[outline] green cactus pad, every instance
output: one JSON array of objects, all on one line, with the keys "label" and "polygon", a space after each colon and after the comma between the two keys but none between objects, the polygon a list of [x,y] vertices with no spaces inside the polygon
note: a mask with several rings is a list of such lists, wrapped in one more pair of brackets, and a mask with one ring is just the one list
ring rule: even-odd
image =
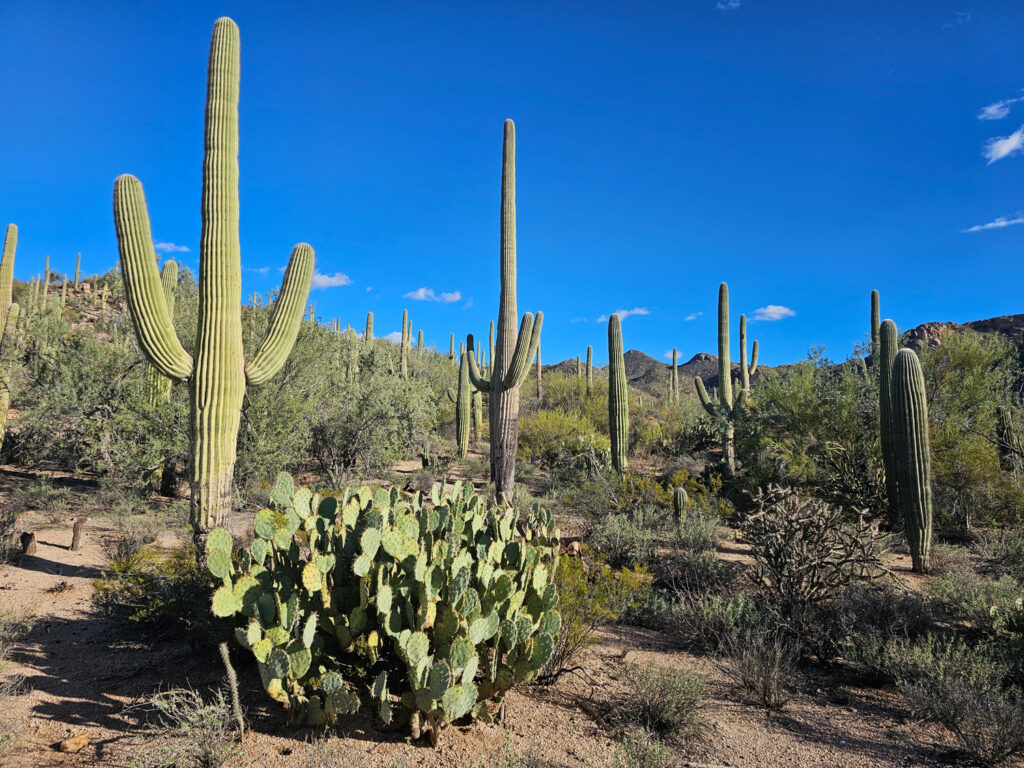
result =
[{"label": "green cactus pad", "polygon": [[345,684],[341,675],[335,672],[328,672],[321,677],[320,684],[320,690],[326,696],[330,697],[338,694],[345,690]]},{"label": "green cactus pad", "polygon": [[207,556],[207,568],[214,577],[218,579],[224,579],[231,571],[231,562],[230,555],[227,551],[220,549],[212,549]]},{"label": "green cactus pad", "polygon": [[274,546],[280,549],[288,549],[292,542],[293,532],[287,527],[279,527],[274,530],[272,539]]},{"label": "green cactus pad", "polygon": [[279,508],[283,509],[289,507],[295,490],[294,481],[288,473],[280,472],[276,479],[275,485],[271,492],[271,499]]},{"label": "green cactus pad", "polygon": [[478,671],[479,665],[479,656],[474,654],[467,663],[464,668],[460,679],[462,684],[467,684],[472,683]]},{"label": "green cactus pad", "polygon": [[254,563],[259,564],[263,564],[269,551],[269,546],[266,539],[262,538],[256,538],[251,545],[249,551]]},{"label": "green cactus pad", "polygon": [[468,662],[475,654],[475,649],[473,644],[469,639],[463,638],[458,638],[452,642],[448,655],[448,660],[453,671],[460,672]]},{"label": "green cactus pad", "polygon": [[314,562],[307,562],[302,571],[301,577],[303,586],[308,592],[312,593],[320,591],[323,581],[323,575],[320,570]]},{"label": "green cactus pad", "polygon": [[262,593],[262,588],[256,578],[249,575],[244,575],[234,582],[232,590],[235,597],[240,607],[239,610],[247,616],[255,617],[257,609],[256,604],[258,599]]},{"label": "green cactus pad", "polygon": [[277,526],[275,512],[270,509],[263,509],[256,513],[253,524],[256,535],[265,540],[270,540],[274,537],[274,532]]},{"label": "green cactus pad", "polygon": [[233,547],[233,541],[229,532],[223,528],[213,528],[207,535],[205,546],[207,552],[209,553],[215,550],[222,550],[230,555]]},{"label": "green cactus pad", "polygon": [[266,665],[271,676],[275,678],[283,678],[288,675],[290,667],[290,662],[288,653],[280,648],[274,648],[270,653],[266,661]]},{"label": "green cactus pad", "polygon": [[306,648],[310,648],[314,641],[317,624],[318,615],[314,611],[307,619],[302,632],[302,643]]},{"label": "green cactus pad", "polygon": [[449,688],[445,693],[442,700],[442,705],[448,720],[454,721],[459,719],[468,713],[476,702],[477,691],[474,685],[464,685],[460,684]]},{"label": "green cactus pad", "polygon": [[314,561],[318,570],[325,575],[332,572],[335,566],[336,560],[335,555],[315,555]]},{"label": "green cactus pad", "polygon": [[296,643],[288,653],[289,665],[289,676],[293,679],[301,679],[309,670],[312,658],[311,653],[309,649]]},{"label": "green cactus pad", "polygon": [[363,554],[372,559],[377,553],[380,544],[381,538],[380,532],[374,528],[367,528],[360,537],[360,547]]},{"label": "green cactus pad", "polygon": [[432,700],[440,700],[451,683],[452,677],[451,670],[447,664],[443,661],[437,661],[432,666],[429,673],[427,689],[428,688]]},{"label": "green cactus pad", "polygon": [[429,640],[426,634],[422,632],[416,632],[411,634],[405,646],[405,651],[410,663],[414,665],[419,663],[425,657],[429,651]]},{"label": "green cactus pad", "polygon": [[377,594],[377,610],[382,614],[387,614],[391,611],[393,595],[391,587],[386,584],[379,587]]},{"label": "green cactus pad", "polygon": [[538,632],[555,637],[559,634],[561,627],[561,619],[560,614],[556,611],[552,610],[545,613],[541,619],[538,628]]},{"label": "green cactus pad", "polygon": [[263,639],[263,631],[258,621],[252,619],[245,629],[245,644],[251,649]]},{"label": "green cactus pad", "polygon": [[492,588],[492,597],[497,602],[502,602],[506,600],[512,592],[513,586],[511,578],[506,574],[502,574],[494,580]]},{"label": "green cactus pad", "polygon": [[311,510],[312,494],[307,488],[303,487],[295,491],[291,500],[291,506],[300,518],[305,519],[311,515]]},{"label": "green cactus pad", "polygon": [[401,559],[404,555],[405,548],[402,536],[398,530],[392,527],[387,527],[381,534],[381,545],[387,554],[396,559]]},{"label": "green cactus pad", "polygon": [[355,575],[359,577],[363,577],[367,575],[372,564],[372,560],[370,556],[363,554],[354,559],[352,568]]},{"label": "green cactus pad", "polygon": [[545,665],[550,658],[554,647],[554,641],[552,636],[547,634],[542,633],[534,636],[531,652],[528,658],[529,667],[534,671],[538,671]]},{"label": "green cactus pad", "polygon": [[241,603],[235,596],[232,589],[223,585],[214,592],[212,600],[212,611],[214,615],[220,618],[225,618],[230,616],[239,611],[241,607]]}]

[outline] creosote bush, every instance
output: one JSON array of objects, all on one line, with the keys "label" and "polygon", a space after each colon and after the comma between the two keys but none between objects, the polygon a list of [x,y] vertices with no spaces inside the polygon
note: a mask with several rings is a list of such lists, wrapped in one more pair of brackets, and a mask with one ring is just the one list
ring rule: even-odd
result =
[{"label": "creosote bush", "polygon": [[630,664],[626,666],[622,676],[629,692],[620,709],[628,719],[650,732],[684,738],[694,736],[700,728],[700,710],[704,701],[705,689],[703,681],[695,675],[684,670],[656,667],[650,663],[645,666]]},{"label": "creosote bush", "polygon": [[435,743],[443,726],[469,715],[487,720],[512,685],[533,680],[551,658],[561,627],[556,586],[559,536],[549,512],[538,507],[524,513],[512,507],[488,506],[469,484],[456,483],[451,493],[434,486],[428,507],[418,493],[408,497],[396,488],[347,490],[339,497],[315,495],[282,472],[271,494],[271,506],[256,514],[252,546],[235,553],[227,531],[215,528],[206,540],[207,568],[222,584],[212,596],[212,612],[235,623],[235,638],[255,656],[266,692],[289,709],[292,720],[314,725],[332,723],[361,707],[361,693],[369,687],[373,709],[382,723],[407,723],[413,739],[427,733]]}]

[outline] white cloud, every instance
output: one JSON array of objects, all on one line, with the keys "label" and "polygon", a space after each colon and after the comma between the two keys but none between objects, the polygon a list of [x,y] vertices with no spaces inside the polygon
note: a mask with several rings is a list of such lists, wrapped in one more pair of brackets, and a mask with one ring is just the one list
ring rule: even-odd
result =
[{"label": "white cloud", "polygon": [[992,221],[962,230],[963,233],[970,233],[988,230],[1005,228],[1006,227],[1020,224],[1024,224],[1024,213],[1018,212],[1014,218],[999,217]]},{"label": "white cloud", "polygon": [[695,320],[704,314],[701,310],[697,312],[691,313],[684,318],[684,322],[690,322]]},{"label": "white cloud", "polygon": [[262,267],[256,268],[244,268],[244,271],[254,273],[261,275],[266,275],[270,272],[270,268],[266,266]]},{"label": "white cloud", "polygon": [[664,352],[663,355],[666,359],[671,360],[672,356],[673,350],[669,349]]},{"label": "white cloud", "polygon": [[589,319],[584,317],[575,317],[570,319],[570,323],[578,323],[582,322],[584,323],[589,322]]},{"label": "white cloud", "polygon": [[1024,124],[1018,130],[1006,137],[998,137],[990,139],[985,145],[983,152],[983,156],[987,159],[989,164],[1013,155],[1021,151],[1024,146]]},{"label": "white cloud", "polygon": [[955,17],[949,22],[942,25],[942,30],[951,30],[958,26],[971,22],[972,14],[968,10],[963,12],[957,12]]},{"label": "white cloud", "polygon": [[425,287],[420,287],[419,289],[409,292],[402,297],[419,301],[431,301],[445,303],[451,303],[461,301],[461,291],[443,292],[438,296],[433,289]]},{"label": "white cloud", "polygon": [[1012,105],[1019,102],[1024,101],[1024,97],[1017,97],[1019,98],[1007,99],[998,101],[981,108],[977,114],[977,119],[982,120],[998,120],[1006,117],[1009,113]]},{"label": "white cloud", "polygon": [[[631,315],[649,315],[650,311],[644,307],[637,307],[632,309],[622,309],[616,310],[613,314],[618,315],[620,321],[623,321]],[[603,315],[598,318],[597,322],[608,322],[609,316],[607,315]]]},{"label": "white cloud", "polygon": [[172,242],[154,242],[154,249],[159,252],[166,253],[188,252],[190,251],[189,247],[183,245],[179,245]]},{"label": "white cloud", "polygon": [[394,331],[382,337],[380,337],[384,340],[396,345],[400,344],[402,340],[402,331]]},{"label": "white cloud", "polygon": [[474,306],[474,301],[472,297],[466,301],[466,302],[463,307],[464,309],[468,309]]},{"label": "white cloud", "polygon": [[352,282],[348,276],[341,272],[336,272],[331,275],[326,275],[315,271],[310,288],[315,289],[337,287],[348,285]]},{"label": "white cloud", "polygon": [[366,287],[366,291],[368,294],[371,290],[372,291],[373,286],[368,286]]},{"label": "white cloud", "polygon": [[726,12],[727,11],[737,10],[741,5],[741,0],[718,0],[715,7],[720,11]]},{"label": "white cloud", "polygon": [[787,307],[779,305],[766,305],[768,306],[756,309],[752,317],[752,321],[776,321],[796,315],[795,311]]}]

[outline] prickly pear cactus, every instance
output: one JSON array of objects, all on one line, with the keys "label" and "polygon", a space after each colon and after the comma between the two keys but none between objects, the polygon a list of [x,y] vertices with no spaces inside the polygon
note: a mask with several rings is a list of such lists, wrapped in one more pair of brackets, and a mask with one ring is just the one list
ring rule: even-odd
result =
[{"label": "prickly pear cactus", "polygon": [[359,691],[384,723],[407,723],[414,738],[427,734],[435,744],[443,726],[466,716],[488,719],[511,686],[534,678],[550,657],[561,626],[554,583],[560,536],[548,511],[536,507],[525,513],[509,506],[488,506],[470,485],[457,483],[449,493],[435,486],[428,501],[395,488],[346,490],[340,497],[323,497],[295,484],[282,472],[271,496],[271,505],[254,518],[255,539],[249,549],[233,553],[231,537],[223,528],[212,531],[207,540],[207,565],[213,576],[224,583],[213,595],[213,614],[234,620],[237,641],[255,654],[267,694],[291,709],[293,719],[311,724],[329,723],[360,706]]}]

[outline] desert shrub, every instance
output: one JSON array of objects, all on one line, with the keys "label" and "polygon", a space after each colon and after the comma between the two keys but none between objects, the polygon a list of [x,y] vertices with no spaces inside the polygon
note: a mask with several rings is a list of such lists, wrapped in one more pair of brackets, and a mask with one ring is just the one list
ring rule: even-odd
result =
[{"label": "desert shrub", "polygon": [[69,516],[71,510],[72,496],[70,490],[65,487],[53,484],[49,480],[43,479],[21,487],[14,493],[10,506],[15,514],[25,511],[34,510],[44,512],[51,523],[58,523],[65,521]]},{"label": "desert shrub", "polygon": [[32,616],[23,612],[15,612],[5,608],[0,608],[0,752],[14,734],[14,724],[3,715],[8,711],[8,705],[5,699],[17,695],[23,690],[24,680],[20,675],[12,676],[7,668],[14,643],[21,639],[32,629]]},{"label": "desert shrub", "polygon": [[619,709],[620,713],[649,732],[672,735],[685,738],[696,734],[700,725],[700,711],[704,701],[705,689],[703,681],[688,671],[656,667],[649,663],[645,666],[630,664],[626,666],[622,676],[628,690],[627,698]]},{"label": "desert shrub", "polygon": [[17,528],[18,514],[15,510],[13,504],[0,505],[0,563],[5,562],[17,548],[18,544],[18,533]]},{"label": "desert shrub", "polygon": [[980,647],[972,647],[960,640],[928,636],[916,642],[894,641],[887,648],[887,662],[890,674],[895,679],[911,710],[916,716],[931,719],[941,724],[956,736],[964,749],[974,758],[988,764],[1000,762],[1009,756],[1024,751],[1024,691],[1009,683],[1010,671],[1000,658]]},{"label": "desert shrub", "polygon": [[928,601],[913,593],[900,591],[888,584],[852,584],[844,589],[822,614],[822,635],[835,644],[834,653],[843,655],[870,675],[882,678],[886,676],[885,652],[890,643],[897,640],[910,641],[922,637],[934,627],[934,617]]},{"label": "desert shrub", "polygon": [[611,513],[600,519],[594,526],[587,536],[587,543],[595,551],[601,554],[612,567],[617,568],[649,563],[653,559],[654,549],[654,537],[648,522],[648,516],[641,513],[635,516],[623,513]]},{"label": "desert shrub", "polygon": [[840,509],[819,500],[799,495],[796,490],[773,487],[753,497],[755,509],[743,523],[743,536],[750,543],[755,561],[752,577],[759,594],[796,636],[813,645],[818,629],[817,607],[836,596],[842,588],[859,580],[874,580],[885,574],[881,559],[887,547],[887,537],[879,535],[877,523],[860,516],[850,522]]},{"label": "desert shrub", "polygon": [[165,556],[144,542],[147,535],[130,534],[118,538],[108,553],[108,567],[101,578],[94,581],[93,602],[104,614],[118,617],[135,625],[145,634],[156,637],[177,636],[191,640],[208,642],[213,637],[213,623],[209,616],[208,609],[212,588],[208,574],[197,563],[196,552],[192,546],[182,547]]},{"label": "desert shrub", "polygon": [[673,768],[678,765],[678,759],[671,750],[656,737],[643,730],[636,733],[625,735],[615,753],[613,764],[613,768]]},{"label": "desert shrub", "polygon": [[556,575],[556,584],[559,596],[558,609],[562,617],[562,629],[556,641],[553,653],[540,678],[543,682],[551,682],[573,668],[581,652],[596,641],[595,634],[600,628],[614,623],[645,601],[650,592],[650,577],[644,568],[615,570],[599,559],[561,555]]},{"label": "desert shrub", "polygon": [[222,690],[205,699],[196,690],[189,688],[160,693],[151,697],[147,703],[149,709],[155,712],[158,722],[148,730],[158,743],[146,747],[144,756],[134,759],[130,764],[131,768],[219,768],[239,752],[238,737],[230,706]]},{"label": "desert shrub", "polygon": [[723,667],[724,671],[746,690],[758,704],[771,711],[783,709],[790,699],[789,686],[795,674],[801,646],[786,632],[775,628],[768,630],[748,630],[732,636],[726,641],[725,650],[729,661]]},{"label": "desert shrub", "polygon": [[985,568],[999,575],[1005,574],[1013,576],[1024,583],[1024,530],[1009,528],[1003,528],[995,531],[982,533],[975,541],[973,547],[975,552],[986,560]]},{"label": "desert shrub", "polygon": [[558,410],[542,410],[534,414],[521,418],[518,451],[519,460],[529,462],[548,469],[562,468],[566,469],[585,468],[592,465],[595,470],[607,468],[610,454],[610,444],[606,435],[599,434],[592,423],[585,417],[577,413]]},{"label": "desert shrub", "polygon": [[721,560],[711,551],[691,551],[684,550],[667,553],[658,557],[653,569],[660,583],[675,593],[701,594],[714,593],[723,593],[732,582],[737,572],[736,564]]},{"label": "desert shrub", "polygon": [[677,544],[688,552],[699,553],[710,551],[714,549],[717,538],[719,520],[717,516],[698,514],[687,517],[678,525],[676,532]]},{"label": "desert shrub", "polygon": [[234,553],[230,534],[217,528],[206,539],[208,569],[223,585],[212,595],[213,614],[234,623],[236,640],[256,657],[267,694],[287,706],[292,720],[313,725],[331,723],[360,707],[359,690],[372,685],[374,708],[384,724],[407,716],[414,739],[426,733],[435,741],[442,726],[468,715],[487,717],[513,685],[534,679],[551,657],[561,626],[555,582],[559,541],[550,513],[537,507],[525,514],[512,507],[490,506],[468,485],[457,483],[449,494],[436,485],[431,494],[432,507],[426,509],[419,494],[408,496],[396,488],[349,491],[338,497],[314,495],[282,472],[272,492],[271,507],[256,514],[252,546]]},{"label": "desert shrub", "polygon": [[993,630],[1000,628],[1000,617],[1010,616],[1016,601],[1024,595],[1024,586],[1011,576],[1005,575],[995,578],[985,576],[969,570],[957,570],[944,574],[926,584],[926,590],[953,619],[970,622],[976,628]]},{"label": "desert shrub", "polygon": [[954,571],[967,570],[973,568],[970,550],[965,547],[945,542],[934,542],[931,550],[929,572],[935,575],[940,575]]}]

